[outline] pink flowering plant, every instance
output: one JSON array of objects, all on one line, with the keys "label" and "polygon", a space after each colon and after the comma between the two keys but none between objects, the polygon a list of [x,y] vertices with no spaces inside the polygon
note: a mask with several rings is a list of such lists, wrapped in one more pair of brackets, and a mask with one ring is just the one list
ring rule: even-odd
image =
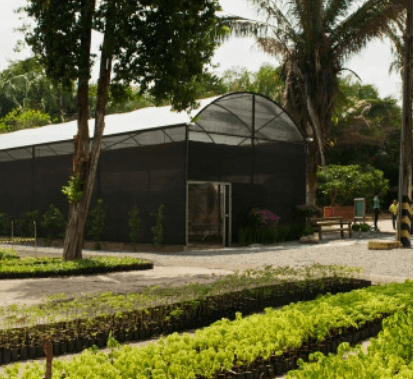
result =
[{"label": "pink flowering plant", "polygon": [[277,225],[280,219],[281,218],[275,215],[270,211],[268,210],[261,210],[258,208],[253,208],[249,213],[249,218],[253,225],[254,226],[261,229],[270,228],[275,228]]}]

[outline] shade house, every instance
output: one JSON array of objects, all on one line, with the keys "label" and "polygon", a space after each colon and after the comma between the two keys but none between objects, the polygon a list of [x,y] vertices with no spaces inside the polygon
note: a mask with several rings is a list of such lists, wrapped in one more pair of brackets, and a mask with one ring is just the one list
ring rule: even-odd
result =
[{"label": "shade house", "polygon": [[[305,140],[295,123],[283,108],[269,98],[253,93],[241,92],[200,100],[201,107],[189,113],[172,111],[170,107],[150,107],[127,113],[107,115],[106,124],[97,176],[91,206],[99,199],[103,199],[103,205],[106,210],[105,229],[102,241],[129,241],[128,213],[135,206],[139,209],[141,238],[141,243],[151,243],[153,236],[150,228],[155,225],[157,208],[163,203],[163,243],[185,245],[194,243],[211,242],[227,245],[237,241],[239,228],[244,225],[248,212],[253,208],[267,210],[280,218],[281,222],[290,223],[294,206],[305,203]],[[67,184],[71,170],[74,150],[73,139],[77,132],[77,121],[73,121],[0,135],[0,211],[18,219],[26,212],[36,210],[42,215],[52,203],[66,215],[68,210],[67,198],[61,192],[61,187]],[[93,136],[94,122],[92,118],[88,123]]]}]

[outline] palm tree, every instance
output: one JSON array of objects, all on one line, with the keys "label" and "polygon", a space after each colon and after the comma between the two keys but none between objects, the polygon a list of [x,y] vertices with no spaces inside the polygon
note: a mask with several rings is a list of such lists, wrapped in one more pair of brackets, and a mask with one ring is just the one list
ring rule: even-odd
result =
[{"label": "palm tree", "polygon": [[391,47],[394,58],[394,61],[392,61],[389,68],[389,73],[394,72],[399,73],[403,77],[404,53],[404,42],[403,37],[405,29],[406,23],[404,20],[397,20],[397,21],[389,23],[388,27],[384,35],[391,40],[392,45]]},{"label": "palm tree", "polygon": [[362,50],[368,42],[384,33],[390,20],[401,20],[406,0],[367,0],[363,1],[341,0],[249,0],[256,8],[259,14],[267,18],[265,22],[232,17],[226,19],[235,36],[253,36],[263,51],[282,60],[283,68],[282,72],[285,84],[283,105],[295,120],[304,136],[312,138],[315,142],[309,144],[307,151],[307,204],[316,204],[316,178],[317,169],[320,164],[325,165],[324,151],[329,144],[328,139],[331,129],[332,112],[338,92],[338,74],[345,69],[344,64],[347,59]]},{"label": "palm tree", "polygon": [[409,2],[403,18],[390,23],[384,35],[391,40],[394,59],[390,66],[390,72],[393,71],[400,73],[403,85],[403,100],[405,103],[404,109],[405,113],[403,116],[405,125],[404,131],[405,135],[403,139],[405,144],[403,151],[404,152],[403,163],[404,168],[403,181],[403,194],[411,197],[413,176],[412,173],[413,151],[413,139],[412,132],[413,128],[412,115],[413,71],[413,39],[412,41],[413,6],[412,2]]}]

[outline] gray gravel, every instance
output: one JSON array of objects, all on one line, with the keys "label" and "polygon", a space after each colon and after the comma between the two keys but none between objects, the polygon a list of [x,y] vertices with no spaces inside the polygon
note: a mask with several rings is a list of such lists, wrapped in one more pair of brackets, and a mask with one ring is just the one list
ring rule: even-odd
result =
[{"label": "gray gravel", "polygon": [[[368,250],[368,240],[385,241],[395,240],[395,236],[391,233],[382,233],[373,233],[360,239],[354,234],[353,238],[338,239],[338,235],[325,235],[323,240],[318,244],[312,245],[295,242],[287,242],[272,246],[260,246],[245,248],[232,248],[216,250],[198,250],[169,253],[126,253],[103,251],[97,252],[84,250],[84,256],[89,256],[107,254],[119,256],[128,255],[150,260],[158,267],[197,267],[210,269],[237,270],[256,267],[261,267],[265,265],[284,266],[288,265],[294,267],[308,265],[315,263],[326,264],[335,264],[364,267],[366,276],[374,280],[387,282],[393,280],[399,281],[413,277],[413,249]],[[62,249],[41,247],[41,253],[62,255]],[[34,248],[29,247],[18,247],[18,251],[34,253]]]}]

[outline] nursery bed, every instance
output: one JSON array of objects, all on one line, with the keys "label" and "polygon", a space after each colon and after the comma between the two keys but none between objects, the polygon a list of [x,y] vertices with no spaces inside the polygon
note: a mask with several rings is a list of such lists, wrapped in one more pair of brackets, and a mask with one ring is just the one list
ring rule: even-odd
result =
[{"label": "nursery bed", "polygon": [[[13,351],[13,355],[0,357],[0,364],[6,364],[13,360],[24,360],[28,358],[43,357],[43,350],[40,343],[45,335],[52,335],[55,355],[59,355],[82,350],[94,344],[101,348],[105,346],[111,330],[120,342],[131,341],[137,341],[177,331],[205,326],[223,317],[234,318],[235,312],[240,311],[248,314],[263,310],[270,306],[276,307],[298,301],[310,300],[321,294],[329,292],[336,293],[369,286],[370,282],[359,279],[335,277],[294,282],[283,282],[277,284],[231,291],[208,296],[199,292],[199,296],[176,303],[168,303],[143,306],[140,308],[109,313],[95,312],[95,316],[67,320],[23,327],[7,327],[7,320],[3,324],[3,328],[0,332],[0,352],[9,346]],[[10,324],[22,321],[14,317]]]},{"label": "nursery bed", "polygon": [[[107,355],[99,353],[85,352],[73,361],[55,362],[54,370],[59,378],[64,371],[69,378],[88,378],[92,372],[96,378],[117,378],[122,375],[140,378],[156,377],[163,378],[172,375],[177,378],[186,377],[194,378],[198,377],[236,379],[248,379],[271,378],[275,375],[297,367],[297,358],[306,359],[309,353],[316,351],[335,352],[339,344],[343,342],[355,343],[369,336],[376,335],[381,329],[381,320],[396,312],[406,312],[412,305],[412,282],[369,288],[344,294],[322,296],[314,301],[292,304],[279,310],[266,310],[265,314],[243,318],[238,313],[234,322],[224,319],[201,331],[197,331],[194,336],[179,336],[175,334],[138,350],[125,347],[119,350],[114,349]],[[44,373],[44,368],[31,366],[27,370],[31,371],[33,379],[41,378]],[[15,376],[5,376],[9,379]]]}]

